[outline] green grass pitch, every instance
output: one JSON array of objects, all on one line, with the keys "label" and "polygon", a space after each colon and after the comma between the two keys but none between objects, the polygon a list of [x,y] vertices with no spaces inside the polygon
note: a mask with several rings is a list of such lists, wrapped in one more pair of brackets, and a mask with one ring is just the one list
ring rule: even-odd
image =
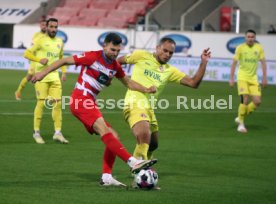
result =
[{"label": "green grass pitch", "polygon": [[[169,204],[228,203],[255,204],[276,203],[276,86],[270,86],[263,91],[263,98],[261,107],[247,118],[246,122],[249,134],[238,134],[234,122],[239,101],[236,90],[229,88],[228,83],[216,82],[203,82],[197,90],[170,84],[160,97],[169,100],[170,106],[167,110],[158,109],[156,113],[160,128],[160,145],[154,156],[159,159],[155,167],[159,175],[159,183],[162,191],[143,191],[130,189],[112,188],[104,188],[97,185],[101,174],[102,155],[104,147],[98,136],[90,136],[80,122],[72,116],[67,106],[63,113],[63,133],[70,142],[69,146],[55,143],[52,139],[53,131],[53,124],[50,110],[45,110],[42,122],[41,133],[46,141],[46,145],[36,145],[32,137],[33,121],[33,111],[36,104],[33,85],[29,83],[23,93],[23,101],[17,102],[14,98],[14,93],[20,80],[27,73],[23,71],[0,70],[0,77],[0,188],[0,203],[56,203],[139,204]],[[176,96],[186,96],[190,99],[208,99],[212,94],[216,99],[228,99],[229,94],[233,96],[232,110],[198,110],[176,109]],[[134,149],[135,141],[128,126],[122,116],[122,110],[103,110],[104,116],[118,132],[122,142],[131,153]],[[112,86],[104,90],[99,97],[105,99],[111,98],[118,99],[123,98],[126,90],[118,81],[114,79]],[[115,165],[113,175],[123,182],[130,185],[132,181],[128,166],[117,158]],[[63,95],[69,96],[77,79],[77,74],[68,74],[68,79],[63,85]]]}]

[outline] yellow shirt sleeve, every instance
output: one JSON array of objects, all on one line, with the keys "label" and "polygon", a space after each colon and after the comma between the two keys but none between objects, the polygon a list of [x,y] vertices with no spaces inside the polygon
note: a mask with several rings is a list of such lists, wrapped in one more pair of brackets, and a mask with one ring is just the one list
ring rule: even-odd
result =
[{"label": "yellow shirt sleeve", "polygon": [[33,46],[27,49],[24,53],[24,57],[32,61],[39,62],[40,62],[40,58],[36,56],[35,57],[35,53],[39,50],[40,50],[40,41],[39,39],[36,43],[35,41],[35,45],[34,43]]},{"label": "yellow shirt sleeve", "polygon": [[180,83],[180,82],[186,75],[186,74],[177,69],[178,68],[172,67],[172,73],[169,78],[169,82],[171,82]]},{"label": "yellow shirt sleeve", "polygon": [[40,58],[36,57],[28,48],[24,53],[24,57],[29,60],[32,61],[36,62],[40,62]]},{"label": "yellow shirt sleeve", "polygon": [[147,52],[143,50],[135,50],[134,52],[125,56],[125,60],[127,64],[134,64],[138,62],[138,60],[140,60]]},{"label": "yellow shirt sleeve", "polygon": [[237,46],[236,51],[235,49],[235,54],[233,58],[234,60],[238,61],[240,57],[241,46]]},{"label": "yellow shirt sleeve", "polygon": [[264,59],[265,57],[264,50],[261,46],[260,48],[260,60]]}]

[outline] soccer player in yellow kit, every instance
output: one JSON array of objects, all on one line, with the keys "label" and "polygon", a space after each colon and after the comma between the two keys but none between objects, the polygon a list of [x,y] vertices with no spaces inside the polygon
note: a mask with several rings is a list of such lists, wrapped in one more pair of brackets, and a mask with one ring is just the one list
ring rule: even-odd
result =
[{"label": "soccer player in yellow kit", "polygon": [[174,40],[170,38],[162,38],[156,48],[155,54],[142,50],[136,50],[131,54],[126,55],[119,58],[118,62],[122,64],[134,64],[134,66],[131,78],[133,80],[140,83],[146,87],[152,86],[153,85],[157,87],[157,92],[154,94],[148,94],[142,93],[128,89],[125,98],[124,117],[129,124],[136,139],[137,143],[134,152],[134,157],[147,160],[152,158],[152,152],[157,149],[158,145],[159,130],[157,120],[152,106],[153,100],[153,97],[155,102],[164,88],[169,82],[173,82],[179,84],[193,88],[197,88],[202,80],[205,72],[208,61],[210,57],[210,53],[209,48],[203,51],[201,58],[201,62],[198,70],[194,76],[190,77],[176,68],[167,63],[171,58],[175,50],[176,44]]},{"label": "soccer player in yellow kit", "polygon": [[[235,53],[231,67],[230,79],[229,83],[232,88],[234,85],[234,76],[237,63],[239,60],[239,67],[237,75],[237,83],[238,93],[241,97],[241,102],[238,109],[238,117],[234,120],[238,125],[237,132],[247,133],[247,130],[244,124],[244,117],[251,113],[260,105],[261,101],[261,89],[258,82],[257,70],[258,66],[258,61],[261,62],[263,74],[262,83],[263,88],[267,86],[267,70],[264,52],[263,48],[260,44],[255,42],[256,38],[256,32],[253,30],[248,30],[245,34],[245,38],[246,42],[240,45],[236,48]],[[249,96],[252,96],[252,100],[249,104]]]},{"label": "soccer player in yellow kit", "polygon": [[[44,106],[46,100],[52,102],[52,116],[54,123],[55,132],[53,138],[53,139],[62,143],[69,143],[63,136],[61,132],[62,120],[61,97],[62,93],[62,89],[58,71],[56,71],[49,73],[44,79],[39,82],[35,84],[36,95],[37,99],[37,103],[34,112],[34,132],[33,137],[38,144],[44,144],[45,142],[40,134],[40,125],[42,117]],[[35,73],[40,72],[48,65],[52,64],[55,61],[63,57],[63,44],[62,39],[56,37],[58,26],[58,20],[54,18],[49,18],[46,23],[47,27],[47,34],[36,42],[31,48],[27,49],[24,53],[24,57],[32,61],[37,62],[35,65]],[[65,75],[65,67],[63,67],[63,75]]]},{"label": "soccer player in yellow kit", "polygon": [[[35,66],[36,62],[32,61],[30,62],[30,66],[28,70],[27,76],[24,77],[21,81],[15,93],[15,96],[16,100],[21,100],[21,94],[26,85],[31,79],[34,73]],[[44,18],[40,20],[40,31],[34,34],[32,40],[32,47],[41,37],[45,36],[46,30],[46,18],[45,20]]]}]

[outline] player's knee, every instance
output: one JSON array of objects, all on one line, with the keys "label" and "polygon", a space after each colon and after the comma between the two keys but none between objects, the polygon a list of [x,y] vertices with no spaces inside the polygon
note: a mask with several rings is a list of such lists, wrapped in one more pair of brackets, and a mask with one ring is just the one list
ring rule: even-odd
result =
[{"label": "player's knee", "polygon": [[261,99],[259,99],[252,102],[257,106],[260,106],[261,104]]}]

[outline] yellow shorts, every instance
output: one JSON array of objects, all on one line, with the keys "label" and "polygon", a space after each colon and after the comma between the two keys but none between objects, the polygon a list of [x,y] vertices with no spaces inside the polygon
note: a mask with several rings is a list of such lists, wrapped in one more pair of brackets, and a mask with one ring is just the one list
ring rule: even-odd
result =
[{"label": "yellow shorts", "polygon": [[35,83],[35,87],[36,95],[37,99],[47,99],[47,98],[59,100],[61,99],[62,91],[61,84],[60,80],[55,80],[57,81],[47,82],[37,82]]},{"label": "yellow shorts", "polygon": [[127,108],[126,107],[123,111],[124,117],[127,122],[128,122],[130,127],[132,128],[137,122],[143,121],[147,121],[151,124],[150,125],[151,132],[155,132],[159,130],[159,129],[156,117],[153,110],[151,109],[143,109],[135,107],[131,108],[133,109]]},{"label": "yellow shorts", "polygon": [[237,84],[238,90],[238,95],[248,95],[257,96],[261,96],[261,88],[258,82],[253,83],[245,81],[238,80]]}]

